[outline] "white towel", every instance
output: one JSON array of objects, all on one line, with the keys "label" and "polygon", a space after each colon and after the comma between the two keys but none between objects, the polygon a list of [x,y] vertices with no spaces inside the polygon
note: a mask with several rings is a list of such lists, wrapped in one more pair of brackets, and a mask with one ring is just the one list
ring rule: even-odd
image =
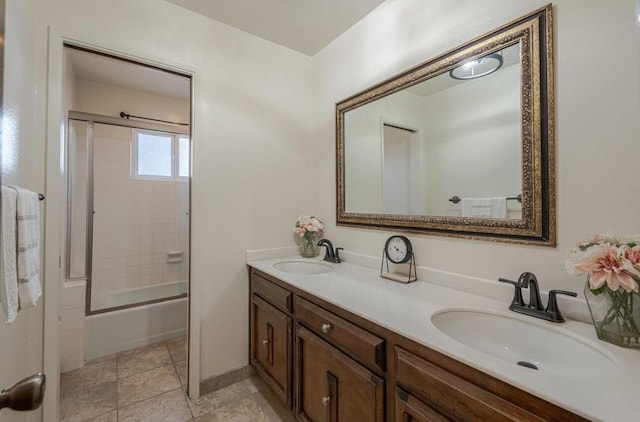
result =
[{"label": "white towel", "polygon": [[506,218],[506,197],[496,197],[492,198],[463,198],[461,201],[461,217],[484,218]]},{"label": "white towel", "polygon": [[491,200],[491,218],[507,218],[507,201],[506,197],[492,197]]},{"label": "white towel", "polygon": [[13,322],[17,316],[19,308],[19,301],[16,252],[17,248],[16,241],[16,215],[17,193],[14,189],[2,185],[1,192],[2,205],[1,203],[2,214],[0,220],[2,236],[2,244],[0,244],[2,264],[2,274],[0,274],[0,302],[2,302],[2,309],[6,318],[6,323],[9,324]]},{"label": "white towel", "polygon": [[40,265],[40,218],[39,199],[38,194],[20,187],[12,186],[17,192],[17,262],[20,309],[24,309],[36,306],[38,300],[42,293],[39,277]]}]

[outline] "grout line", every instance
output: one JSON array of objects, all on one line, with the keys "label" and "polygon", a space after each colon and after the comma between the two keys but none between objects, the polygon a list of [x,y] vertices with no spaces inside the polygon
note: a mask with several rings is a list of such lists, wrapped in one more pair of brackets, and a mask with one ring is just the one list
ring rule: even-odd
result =
[{"label": "grout line", "polygon": [[[158,365],[151,368],[148,368],[144,371],[129,375],[126,377],[119,378],[119,370],[117,370],[117,380],[122,379],[129,378],[129,377],[141,374],[157,368],[173,364],[168,346],[167,347],[166,342],[164,342],[164,345],[168,353],[170,358],[170,362],[168,363]],[[153,345],[157,346],[161,344],[162,343],[154,343]],[[136,352],[136,353],[126,356],[131,356],[142,352]],[[118,363],[117,365],[117,369],[119,367]]]},{"label": "grout line", "polygon": [[[117,391],[116,398],[116,413],[117,421],[119,421],[119,414],[121,409],[120,402],[120,391],[119,387],[120,381],[131,377],[141,375],[156,369],[167,366],[172,365],[179,384],[180,384],[180,381],[174,366],[172,362],[167,364],[154,367],[141,372],[124,377],[120,378],[119,375],[119,365],[117,364],[117,377],[116,381],[117,383],[116,387]],[[174,390],[169,390],[146,398],[130,403],[125,406],[122,406],[122,409],[152,398],[156,397]],[[170,357],[170,352],[167,345],[167,341],[149,344],[148,346],[164,344]],[[119,361],[120,356],[117,356],[117,362]],[[136,352],[136,354],[141,352]]]},{"label": "grout line", "polygon": [[[178,390],[182,390],[181,387],[180,388],[169,390],[146,398],[132,403],[127,404],[126,406],[122,406],[122,409],[124,409],[140,403],[151,399],[156,398],[161,395],[169,393]],[[121,409],[119,405],[117,405],[118,411]],[[187,405],[188,407],[188,402]],[[190,411],[190,406],[189,409]]]},{"label": "grout line", "polygon": [[[169,390],[163,391],[155,395],[143,398],[133,402],[129,403],[122,407],[127,407],[133,404],[141,402],[151,398],[159,396],[159,395],[167,393],[171,391],[177,390],[175,388]],[[178,383],[180,389],[182,389],[182,386],[180,382],[179,377],[176,370],[174,365],[168,364],[152,369],[153,370],[160,368],[171,366],[174,370],[174,374]],[[118,408],[120,401],[120,391],[118,387],[118,392],[117,396],[118,402]],[[137,374],[130,377],[141,375],[151,371],[151,370]],[[126,379],[131,377],[121,378]]]}]

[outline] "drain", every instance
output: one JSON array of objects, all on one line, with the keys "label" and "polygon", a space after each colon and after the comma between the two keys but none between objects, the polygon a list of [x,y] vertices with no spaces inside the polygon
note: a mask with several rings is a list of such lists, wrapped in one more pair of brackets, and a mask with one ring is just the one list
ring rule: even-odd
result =
[{"label": "drain", "polygon": [[521,366],[536,370],[538,370],[538,368],[535,364],[525,361],[518,361],[517,364]]}]

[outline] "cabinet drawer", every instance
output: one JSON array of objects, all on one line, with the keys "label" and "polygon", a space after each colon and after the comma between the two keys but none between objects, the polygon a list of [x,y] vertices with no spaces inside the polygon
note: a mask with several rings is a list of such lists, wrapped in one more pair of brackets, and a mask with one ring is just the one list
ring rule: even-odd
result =
[{"label": "cabinet drawer", "polygon": [[400,348],[396,347],[396,382],[409,392],[414,395],[434,410],[446,417],[459,421],[490,421],[494,422],[511,421],[540,421],[544,420],[475,385],[468,382],[447,371]]},{"label": "cabinet drawer", "polygon": [[257,294],[275,306],[289,313],[292,313],[292,293],[285,289],[273,283],[255,272],[252,271],[251,276],[251,289],[253,293]]},{"label": "cabinet drawer", "polygon": [[384,373],[385,365],[385,344],[384,340],[304,299],[296,296],[296,315],[299,321],[325,339],[352,356],[366,366]]},{"label": "cabinet drawer", "polygon": [[428,406],[416,398],[400,388],[396,386],[395,409],[395,422],[449,422],[450,420],[444,417]]}]

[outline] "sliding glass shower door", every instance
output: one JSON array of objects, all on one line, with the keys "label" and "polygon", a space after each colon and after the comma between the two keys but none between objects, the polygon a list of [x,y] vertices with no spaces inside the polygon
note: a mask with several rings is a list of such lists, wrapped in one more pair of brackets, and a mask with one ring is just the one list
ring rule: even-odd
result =
[{"label": "sliding glass shower door", "polygon": [[69,228],[69,279],[85,277],[87,281],[87,315],[187,296],[188,276],[190,181],[190,142],[188,134],[91,122],[71,120],[69,138]]}]

